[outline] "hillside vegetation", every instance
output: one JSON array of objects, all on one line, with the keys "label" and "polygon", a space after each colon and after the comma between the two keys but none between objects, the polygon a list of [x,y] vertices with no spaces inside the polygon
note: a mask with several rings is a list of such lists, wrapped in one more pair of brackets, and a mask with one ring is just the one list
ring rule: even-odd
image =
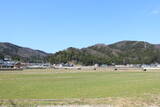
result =
[{"label": "hillside vegetation", "polygon": [[159,45],[156,45],[141,41],[122,41],[110,45],[100,44],[96,44],[96,45],[85,48],[79,49],[73,48],[69,48],[65,50],[61,51],[49,56],[49,58],[48,58],[51,63],[64,63],[73,62],[77,64],[87,65],[100,64],[143,64],[160,63],[160,49]]},{"label": "hillside vegetation", "polygon": [[28,48],[22,47],[9,43],[0,43],[0,59],[2,59],[7,56],[7,57],[11,57],[14,61],[15,60],[27,62],[41,62],[45,61],[45,57],[49,56],[48,55],[48,54],[44,52],[39,50],[35,50]]},{"label": "hillside vegetation", "polygon": [[53,54],[49,54],[39,50],[35,50],[28,48],[21,47],[10,43],[0,43],[0,59],[4,58],[5,56],[9,56],[14,60],[18,60],[24,62],[49,62],[53,64],[66,63],[72,63],[85,65],[104,64],[143,64],[160,63],[160,45],[151,44],[146,42],[140,41],[123,41],[108,45],[102,44],[98,44],[85,48],[79,49],[71,47],[65,50],[57,52]]}]

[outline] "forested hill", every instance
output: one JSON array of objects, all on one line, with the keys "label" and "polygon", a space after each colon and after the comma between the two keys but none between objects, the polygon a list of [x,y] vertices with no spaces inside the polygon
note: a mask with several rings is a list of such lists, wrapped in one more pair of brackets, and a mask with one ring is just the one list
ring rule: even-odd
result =
[{"label": "forested hill", "polygon": [[108,45],[102,44],[98,44],[85,48],[80,49],[72,48],[72,47],[67,49],[53,54],[49,54],[39,50],[35,50],[28,48],[21,47],[10,43],[0,43],[0,59],[4,58],[5,56],[9,56],[14,60],[19,60],[25,62],[42,62],[61,63],[68,63],[72,62],[72,63],[85,65],[102,64],[143,64],[160,63],[160,45],[152,44],[146,42],[140,41],[122,41],[112,44]]},{"label": "forested hill", "polygon": [[108,45],[102,44],[98,44],[85,48],[80,49],[72,48],[72,47],[62,51],[60,51],[54,54],[49,56],[49,58],[48,58],[51,63],[66,63],[70,62],[78,64],[86,65],[101,64],[139,64],[143,64],[160,63],[160,45],[151,44],[146,42],[140,41],[122,41],[112,44]]},{"label": "forested hill", "polygon": [[7,56],[7,57],[11,57],[14,61],[15,60],[26,62],[42,62],[46,61],[46,58],[48,55],[49,54],[42,51],[38,50],[34,50],[32,49],[19,46],[9,43],[4,43],[0,42],[0,59],[2,59]]}]

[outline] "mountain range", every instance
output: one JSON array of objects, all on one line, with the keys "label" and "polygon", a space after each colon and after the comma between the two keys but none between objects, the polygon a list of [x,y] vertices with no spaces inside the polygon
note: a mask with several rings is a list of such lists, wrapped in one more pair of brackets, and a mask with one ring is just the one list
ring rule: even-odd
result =
[{"label": "mountain range", "polygon": [[0,46],[0,58],[2,59],[4,57],[10,57],[14,60],[20,60],[26,62],[43,62],[48,55],[48,53],[38,50],[34,50],[29,48],[19,46],[9,43],[2,43],[1,41]]},{"label": "mountain range", "polygon": [[62,63],[62,62],[66,63],[68,62],[86,65],[101,64],[143,64],[160,63],[160,45],[156,44],[152,44],[147,42],[141,41],[121,41],[116,43],[108,45],[104,44],[98,44],[85,48],[79,49],[73,48],[69,48],[65,50],[58,52],[50,56],[49,61],[52,63]]},{"label": "mountain range", "polygon": [[28,48],[22,47],[9,43],[0,43],[0,57],[3,58],[4,56],[8,56],[12,57],[12,59],[16,60],[20,60],[26,62],[41,62],[60,63],[72,63],[85,65],[102,64],[143,64],[160,63],[160,45],[158,44],[152,44],[147,42],[141,41],[122,41],[108,45],[104,44],[98,44],[91,46],[85,48],[79,49],[73,47],[67,48],[69,49],[64,50],[51,54],[39,50],[35,50]]}]

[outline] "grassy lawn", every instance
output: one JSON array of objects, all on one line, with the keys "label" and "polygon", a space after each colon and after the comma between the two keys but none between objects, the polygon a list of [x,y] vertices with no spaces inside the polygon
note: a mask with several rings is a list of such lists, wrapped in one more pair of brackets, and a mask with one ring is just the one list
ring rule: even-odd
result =
[{"label": "grassy lawn", "polygon": [[57,70],[52,70],[54,72],[50,72],[51,70],[50,71],[46,72],[43,70],[35,70],[31,71],[27,70],[29,71],[6,72],[0,72],[0,99],[55,99],[93,99],[100,98],[98,99],[107,98],[138,98],[145,99],[150,98],[148,99],[152,101],[153,96],[154,96],[159,99],[160,95],[160,72],[68,72],[64,72]]}]

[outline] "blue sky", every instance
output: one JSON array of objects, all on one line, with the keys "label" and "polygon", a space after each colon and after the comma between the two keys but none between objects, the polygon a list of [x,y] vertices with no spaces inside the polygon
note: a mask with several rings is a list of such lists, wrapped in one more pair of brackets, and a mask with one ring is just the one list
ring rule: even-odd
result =
[{"label": "blue sky", "polygon": [[39,49],[48,52],[55,52],[69,47],[73,47],[80,48],[85,47],[99,43],[103,43],[108,44],[123,40],[133,40],[146,41],[157,44],[160,44],[160,0],[0,0],[0,42],[10,42],[22,46],[29,47],[35,49]]}]

